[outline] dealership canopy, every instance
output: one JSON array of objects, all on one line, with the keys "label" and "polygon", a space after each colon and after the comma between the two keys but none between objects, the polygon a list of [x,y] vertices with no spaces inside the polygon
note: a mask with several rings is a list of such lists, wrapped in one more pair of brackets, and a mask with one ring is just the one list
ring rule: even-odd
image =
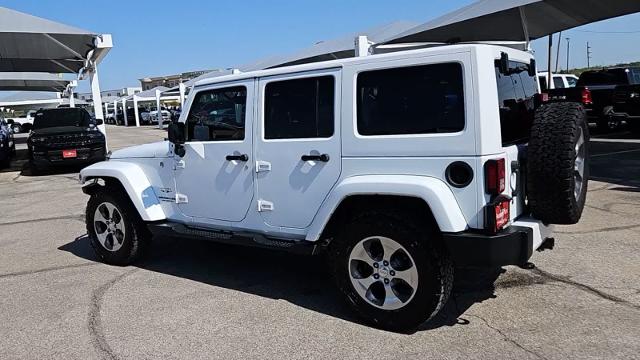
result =
[{"label": "dealership canopy", "polygon": [[4,73],[0,72],[0,91],[44,91],[63,92],[67,90],[69,85],[74,81],[61,78],[59,75],[47,73]]},{"label": "dealership canopy", "polygon": [[[89,79],[94,105],[94,111],[96,119],[104,119],[97,68],[101,60],[106,56],[113,45],[111,35],[95,33],[2,7],[0,7],[0,72],[20,73],[25,72],[52,73],[69,73],[78,74],[79,79]],[[99,125],[101,132],[106,133],[105,125]],[[72,106],[74,100],[70,98]]]},{"label": "dealership canopy", "polygon": [[40,72],[63,73],[79,73],[81,69],[92,63],[99,63],[111,47],[111,39],[109,35],[101,35],[2,7],[0,7],[0,72]]},{"label": "dealership canopy", "polygon": [[242,71],[248,71],[265,69],[283,66],[346,58],[355,56],[354,43],[354,39],[358,36],[364,35],[371,41],[377,43],[382,43],[414,27],[418,24],[406,21],[400,21],[361,31],[350,35],[330,40],[318,42],[312,46],[290,54],[263,59],[252,63],[241,66],[238,69]]},{"label": "dealership canopy", "polygon": [[401,33],[384,42],[388,44],[407,43],[426,43],[431,42],[446,43],[488,41],[521,41],[526,42],[550,35],[561,31],[607,19],[640,12],[640,0],[480,0],[470,5]]}]

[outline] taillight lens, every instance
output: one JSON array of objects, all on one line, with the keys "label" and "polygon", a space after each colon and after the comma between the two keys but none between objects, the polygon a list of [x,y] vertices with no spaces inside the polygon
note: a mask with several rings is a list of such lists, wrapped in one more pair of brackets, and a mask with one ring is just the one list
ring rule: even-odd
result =
[{"label": "taillight lens", "polygon": [[505,159],[496,159],[494,160],[490,160],[485,163],[485,170],[486,190],[487,194],[494,195],[498,195],[505,191],[506,185],[506,176]]},{"label": "taillight lens", "polygon": [[510,207],[511,199],[507,196],[502,195],[497,198],[490,204],[486,206],[485,211],[486,216],[485,216],[487,224],[486,225],[486,229],[494,234],[506,227],[510,221]]},{"label": "taillight lens", "polygon": [[592,105],[593,103],[592,95],[590,90],[588,88],[584,88],[583,90],[582,88],[581,99],[581,100],[584,105]]}]

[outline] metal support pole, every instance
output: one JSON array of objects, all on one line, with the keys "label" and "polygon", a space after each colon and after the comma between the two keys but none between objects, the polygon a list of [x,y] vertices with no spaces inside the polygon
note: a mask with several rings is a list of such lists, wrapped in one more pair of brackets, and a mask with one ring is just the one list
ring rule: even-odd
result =
[{"label": "metal support pole", "polygon": [[570,38],[568,37],[566,38],[567,42],[567,72],[569,72],[570,66]]},{"label": "metal support pole", "polygon": [[184,108],[185,96],[186,91],[185,84],[181,82],[179,85],[180,97],[180,103],[181,109]]},{"label": "metal support pole", "polygon": [[549,39],[548,48],[548,69],[547,88],[549,89],[553,89],[555,88],[552,76],[553,76],[552,71],[552,61],[553,39],[553,34],[552,34],[547,38]]},{"label": "metal support pole", "polygon": [[124,127],[128,126],[127,108],[127,104],[126,106],[127,101],[126,98],[124,99],[122,99],[123,115]]},{"label": "metal support pole", "polygon": [[73,88],[70,88],[69,91],[69,104],[70,108],[75,108],[75,102]]},{"label": "metal support pole", "polygon": [[113,101],[114,108],[113,111],[114,120],[114,124],[117,124],[117,100]]},{"label": "metal support pole", "polygon": [[134,112],[136,124],[136,127],[140,127],[140,120],[139,113],[137,96],[134,94],[133,96]]},{"label": "metal support pole", "polygon": [[102,103],[100,87],[99,83],[98,70],[97,64],[96,66],[95,64],[93,70],[90,75],[90,83],[91,87],[94,110],[95,118],[103,121],[104,124],[98,125],[98,129],[105,135],[105,141],[108,140],[106,132],[106,127],[104,123],[105,117],[102,111]]},{"label": "metal support pole", "polygon": [[163,118],[161,110],[160,99],[160,90],[156,90],[156,97],[157,113],[158,127],[159,129],[163,129]]},{"label": "metal support pole", "polygon": [[355,56],[357,57],[361,57],[370,55],[370,49],[373,44],[374,43],[369,41],[367,36],[360,35],[355,38]]},{"label": "metal support pole", "polygon": [[558,37],[557,54],[556,59],[556,63],[555,72],[558,73],[560,53],[560,49],[562,36],[562,32],[560,32]]}]

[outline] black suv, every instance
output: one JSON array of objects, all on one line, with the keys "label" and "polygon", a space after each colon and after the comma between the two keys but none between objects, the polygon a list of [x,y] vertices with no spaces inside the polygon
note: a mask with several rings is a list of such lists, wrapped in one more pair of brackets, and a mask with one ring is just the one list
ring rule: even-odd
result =
[{"label": "black suv", "polygon": [[35,116],[32,130],[27,141],[29,152],[29,157],[31,169],[34,173],[46,168],[59,165],[68,165],[89,164],[105,160],[106,150],[104,134],[96,126],[102,124],[101,120],[94,120],[86,110],[77,108],[59,108],[38,111]]},{"label": "black suv", "polygon": [[13,133],[9,126],[3,117],[0,114],[0,168],[8,167],[10,165],[10,161],[13,156],[15,156],[16,151]]}]

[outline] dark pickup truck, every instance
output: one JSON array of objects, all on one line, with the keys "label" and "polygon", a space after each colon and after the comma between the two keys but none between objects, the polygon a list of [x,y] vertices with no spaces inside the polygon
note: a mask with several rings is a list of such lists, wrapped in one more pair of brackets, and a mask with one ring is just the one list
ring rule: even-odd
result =
[{"label": "dark pickup truck", "polygon": [[106,155],[106,146],[105,137],[97,126],[102,124],[102,120],[94,120],[86,110],[77,108],[42,109],[36,113],[32,130],[27,140],[31,173],[38,173],[42,170],[61,165],[67,165],[90,164],[104,160]]},{"label": "dark pickup truck", "polygon": [[640,101],[637,97],[640,86],[640,68],[611,68],[585,72],[580,76],[576,88],[555,89],[549,90],[549,101],[572,101],[581,102],[587,111],[590,122],[596,123],[600,131],[609,131],[618,127],[621,120],[625,120],[632,126],[633,118],[640,114],[638,106]]}]

